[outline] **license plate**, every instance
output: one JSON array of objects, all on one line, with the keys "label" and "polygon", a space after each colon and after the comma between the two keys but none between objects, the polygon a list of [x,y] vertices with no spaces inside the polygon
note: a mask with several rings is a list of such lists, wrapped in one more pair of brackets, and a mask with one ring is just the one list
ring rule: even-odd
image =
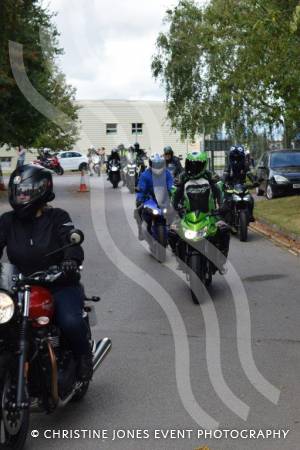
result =
[{"label": "license plate", "polygon": [[300,189],[300,184],[293,184],[293,188],[296,189]]}]

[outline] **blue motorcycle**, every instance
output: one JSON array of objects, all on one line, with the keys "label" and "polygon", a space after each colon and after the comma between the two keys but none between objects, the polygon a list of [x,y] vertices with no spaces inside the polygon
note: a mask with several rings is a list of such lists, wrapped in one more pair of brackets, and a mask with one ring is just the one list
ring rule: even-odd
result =
[{"label": "blue motorcycle", "polygon": [[142,230],[144,238],[148,243],[152,254],[159,262],[165,262],[166,258],[166,249],[168,241],[168,233],[167,222],[166,218],[168,211],[168,209],[164,207],[160,207],[155,199],[151,198],[144,202],[142,216]]}]

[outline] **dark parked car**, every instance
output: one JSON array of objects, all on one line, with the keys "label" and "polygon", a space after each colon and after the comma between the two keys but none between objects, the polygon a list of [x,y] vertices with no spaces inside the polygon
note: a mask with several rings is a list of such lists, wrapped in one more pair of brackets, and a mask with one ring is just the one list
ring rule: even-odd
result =
[{"label": "dark parked car", "polygon": [[288,194],[300,194],[300,151],[290,150],[282,150],[276,151],[265,152],[259,160],[254,171],[259,185],[256,189],[257,195],[266,195],[266,198],[270,200],[277,196]]}]

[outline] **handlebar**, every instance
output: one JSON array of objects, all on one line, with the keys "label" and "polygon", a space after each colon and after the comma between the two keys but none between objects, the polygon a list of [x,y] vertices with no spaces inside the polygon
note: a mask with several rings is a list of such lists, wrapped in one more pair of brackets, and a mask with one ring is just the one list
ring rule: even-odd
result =
[{"label": "handlebar", "polygon": [[[15,275],[12,277],[12,281],[23,285],[27,284],[44,283],[52,283],[59,279],[64,273],[59,265],[51,266],[48,270],[44,271],[39,271],[27,276],[25,276],[22,274]],[[79,273],[82,269],[81,265],[76,272]]]}]

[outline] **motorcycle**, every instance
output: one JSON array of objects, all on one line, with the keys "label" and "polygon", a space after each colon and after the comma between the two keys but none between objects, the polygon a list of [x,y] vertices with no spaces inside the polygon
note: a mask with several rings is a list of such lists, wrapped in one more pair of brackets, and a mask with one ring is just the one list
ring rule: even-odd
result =
[{"label": "motorcycle", "polygon": [[[167,222],[166,217],[168,213],[168,208],[160,207],[155,199],[150,198],[143,203],[142,218],[143,219],[142,226],[142,230],[144,238],[149,244],[151,254],[160,262],[165,262],[166,258],[166,248],[168,244],[168,235]],[[149,222],[145,220],[145,216],[151,220]],[[152,224],[149,226],[150,222]]]},{"label": "motorcycle", "polygon": [[[211,286],[213,275],[217,272],[218,268],[208,257],[211,249],[211,245],[218,246],[218,232],[217,223],[219,219],[215,204],[210,193],[210,187],[207,183],[195,188],[191,187],[186,188],[186,197],[180,213],[180,219],[171,225],[169,238],[171,246],[177,258],[179,269],[186,273],[190,285],[191,295],[194,303],[199,304],[197,293],[199,290],[199,278],[205,287]],[[172,234],[175,235],[175,246],[173,245]]]},{"label": "motorcycle", "polygon": [[[63,275],[61,269],[57,266],[26,276],[19,273],[14,266],[3,262],[0,266],[0,364],[1,430],[0,449],[21,450],[25,444],[29,426],[29,417],[31,412],[41,412],[50,413],[70,402],[80,401],[87,393],[89,386],[89,382],[78,381],[76,373],[76,362],[66,340],[54,322],[54,303],[49,286]],[[105,338],[96,343],[91,337],[89,315],[92,309],[88,301],[98,302],[100,297],[93,297],[86,300],[83,310],[83,316],[88,326],[90,342],[93,354],[93,367],[94,373],[112,348],[110,338]],[[70,247],[83,241],[83,234],[78,230],[73,230],[69,237],[71,243],[63,248]]]},{"label": "motorcycle", "polygon": [[60,164],[59,159],[55,155],[44,159],[38,159],[33,162],[36,164],[38,164],[48,169],[53,171],[58,175],[62,175],[64,174],[64,170]]},{"label": "motorcycle", "polygon": [[131,194],[135,193],[135,188],[137,183],[138,175],[138,170],[135,158],[131,157],[132,158],[128,158],[127,163],[123,170],[124,173],[125,183],[129,190]]},{"label": "motorcycle", "polygon": [[114,190],[115,189],[117,188],[119,183],[121,180],[121,165],[119,161],[115,160],[111,160],[108,165],[108,174],[109,180],[113,186]]},{"label": "motorcycle", "polygon": [[246,242],[248,238],[248,228],[250,221],[249,207],[251,200],[251,196],[248,189],[246,185],[241,184],[237,184],[232,187],[232,186],[225,185],[223,188],[224,194],[224,204],[228,206],[228,211],[226,214],[226,221],[233,229],[237,231],[239,238],[241,242]]}]

